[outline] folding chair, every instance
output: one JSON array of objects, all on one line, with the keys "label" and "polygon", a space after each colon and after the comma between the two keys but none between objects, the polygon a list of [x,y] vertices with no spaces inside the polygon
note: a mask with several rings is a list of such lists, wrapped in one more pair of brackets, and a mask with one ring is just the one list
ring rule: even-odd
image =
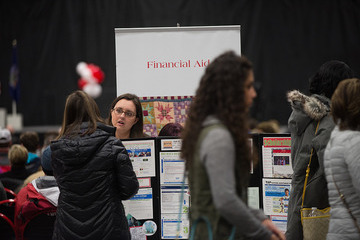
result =
[{"label": "folding chair", "polygon": [[0,233],[1,239],[7,240],[11,240],[15,239],[15,230],[13,221],[14,213],[15,200],[13,199],[10,199],[6,200],[0,201]]},{"label": "folding chair", "polygon": [[15,205],[16,200],[14,199],[9,199],[1,201],[0,202],[0,213],[1,213],[11,220],[13,223],[14,219]]},{"label": "folding chair", "polygon": [[10,189],[6,188],[3,189],[5,190],[7,197],[7,199],[15,199],[17,195],[15,192]]}]

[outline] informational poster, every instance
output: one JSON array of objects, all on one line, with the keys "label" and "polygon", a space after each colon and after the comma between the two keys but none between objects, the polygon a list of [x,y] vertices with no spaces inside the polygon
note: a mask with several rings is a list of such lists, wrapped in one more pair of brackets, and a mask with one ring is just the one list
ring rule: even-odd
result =
[{"label": "informational poster", "polygon": [[271,215],[273,216],[270,216],[271,221],[279,228],[279,230],[283,232],[284,233],[286,232],[287,226],[287,216],[275,215]]},{"label": "informational poster", "polygon": [[255,209],[259,209],[260,204],[259,201],[259,187],[248,187],[248,206],[253,208]]},{"label": "informational poster", "polygon": [[134,171],[138,178],[145,177],[155,177],[155,153],[154,140],[140,140],[136,141],[123,141],[123,145],[124,145],[128,153],[133,166]]},{"label": "informational poster", "polygon": [[181,139],[166,138],[164,139],[159,139],[161,151],[159,153],[159,163],[160,189],[160,199],[161,239],[188,239],[189,231],[190,226],[188,217],[190,205],[190,194],[187,177],[184,175],[185,171],[185,161],[181,157]]},{"label": "informational poster", "polygon": [[136,93],[139,97],[152,96],[194,96],[201,77],[205,69],[215,57],[226,51],[232,50],[240,55],[241,49],[240,25],[230,26],[230,25],[225,26],[160,27],[156,28],[119,28],[115,29],[116,68],[116,75],[117,95],[125,93]]},{"label": "informational poster", "polygon": [[138,226],[134,227],[130,227],[131,240],[146,240],[147,238],[142,226]]},{"label": "informational poster", "polygon": [[182,184],[185,180],[186,184],[188,180],[184,179],[185,164],[184,160],[180,158],[180,152],[160,152],[160,184],[164,185]]},{"label": "informational poster", "polygon": [[266,178],[291,178],[293,173],[291,161],[291,137],[264,137],[263,140],[262,152],[263,164],[263,176]]},{"label": "informational poster", "polygon": [[291,179],[263,179],[263,203],[264,213],[271,216],[272,215],[287,216],[288,209],[288,205],[291,192]]},{"label": "informational poster", "polygon": [[150,188],[151,186],[151,178],[138,178],[139,186],[139,188]]},{"label": "informational poster", "polygon": [[[161,213],[166,213],[175,214],[180,212],[186,214],[189,212],[190,200],[190,193],[188,188],[186,185],[183,190],[182,186],[162,186],[161,189]],[[181,196],[181,194],[183,199],[180,203]]]},{"label": "informational poster", "polygon": [[190,227],[188,216],[187,214],[182,214],[180,218],[178,214],[162,214],[161,221],[161,230],[162,228],[161,237],[163,239],[188,239],[189,233],[189,225]]},{"label": "informational poster", "polygon": [[125,211],[125,215],[130,214],[136,219],[138,220],[147,219],[152,219],[153,217],[153,195],[152,188],[141,188],[135,196],[128,200],[122,202],[124,206]]},{"label": "informational poster", "polygon": [[188,218],[190,203],[190,194],[187,185],[183,190],[183,186],[161,186],[161,216],[162,234],[161,232],[162,239],[175,239],[178,234],[180,239],[184,239],[188,238],[189,230],[190,227]]},{"label": "informational poster", "polygon": [[190,203],[190,192],[187,186],[176,185],[178,186],[161,186],[161,216],[162,234],[161,232],[162,239],[175,239],[178,234],[180,239],[188,238],[189,231],[189,227],[190,227],[188,218]]},{"label": "informational poster", "polygon": [[273,171],[273,177],[276,178],[291,178],[291,177],[293,173],[291,162],[291,148],[273,148],[272,151]]},{"label": "informational poster", "polygon": [[180,151],[181,149],[182,143],[182,139],[162,139],[161,142],[161,151],[170,151],[168,150]]}]

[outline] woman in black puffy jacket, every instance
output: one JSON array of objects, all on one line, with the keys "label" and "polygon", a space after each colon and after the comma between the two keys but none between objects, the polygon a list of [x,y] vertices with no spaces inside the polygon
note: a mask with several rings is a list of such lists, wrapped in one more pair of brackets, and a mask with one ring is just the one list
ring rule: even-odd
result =
[{"label": "woman in black puffy jacket", "polygon": [[67,97],[62,126],[58,139],[51,143],[53,171],[60,190],[56,220],[53,239],[92,239],[96,240],[115,239],[122,239],[126,240],[131,238],[123,206],[121,201],[131,198],[137,193],[139,185],[126,150],[119,139],[115,138],[115,128],[104,124],[95,101],[83,91],[75,91]]}]

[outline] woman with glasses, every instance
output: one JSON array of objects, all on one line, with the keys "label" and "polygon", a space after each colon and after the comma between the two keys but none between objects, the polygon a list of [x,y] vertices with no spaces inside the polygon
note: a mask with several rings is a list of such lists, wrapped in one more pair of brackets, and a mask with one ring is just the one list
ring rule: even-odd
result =
[{"label": "woman with glasses", "polygon": [[[182,156],[186,161],[186,169],[188,173],[191,196],[190,215],[191,227],[195,226],[194,222],[201,218],[207,219],[211,226],[213,239],[222,240],[229,239],[230,235],[234,234],[236,239],[284,239],[284,235],[279,230],[260,210],[256,210],[247,206],[247,188],[250,175],[251,157],[248,142],[248,125],[247,121],[249,109],[256,95],[254,87],[254,76],[251,63],[244,57],[240,57],[233,52],[226,52],[212,61],[202,77],[193,102],[190,109],[183,133]],[[198,223],[195,234],[195,239],[208,239],[208,231],[203,221]]]},{"label": "woman with glasses", "polygon": [[67,97],[61,130],[56,141],[51,142],[53,172],[60,191],[53,239],[92,239],[96,240],[115,239],[131,240],[130,233],[122,201],[130,198],[137,193],[139,184],[126,150],[121,141],[114,136],[116,129],[105,124],[101,118],[99,109],[94,100],[82,91],[75,91]]},{"label": "woman with glasses", "polygon": [[143,128],[143,118],[142,107],[139,98],[133,94],[127,93],[117,97],[112,103],[107,122],[110,125],[116,127],[116,132],[115,136],[119,139],[138,138],[144,137]]}]

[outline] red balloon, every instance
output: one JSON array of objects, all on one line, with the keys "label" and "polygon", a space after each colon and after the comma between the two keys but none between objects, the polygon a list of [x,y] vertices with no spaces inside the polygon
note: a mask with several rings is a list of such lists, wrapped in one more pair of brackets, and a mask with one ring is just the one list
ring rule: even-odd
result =
[{"label": "red balloon", "polygon": [[90,69],[93,74],[93,77],[97,80],[95,81],[99,84],[103,82],[104,80],[104,72],[97,66],[93,64],[88,64],[88,68]]},{"label": "red balloon", "polygon": [[78,85],[79,89],[83,90],[84,87],[88,82],[82,78],[81,77],[78,81]]}]

